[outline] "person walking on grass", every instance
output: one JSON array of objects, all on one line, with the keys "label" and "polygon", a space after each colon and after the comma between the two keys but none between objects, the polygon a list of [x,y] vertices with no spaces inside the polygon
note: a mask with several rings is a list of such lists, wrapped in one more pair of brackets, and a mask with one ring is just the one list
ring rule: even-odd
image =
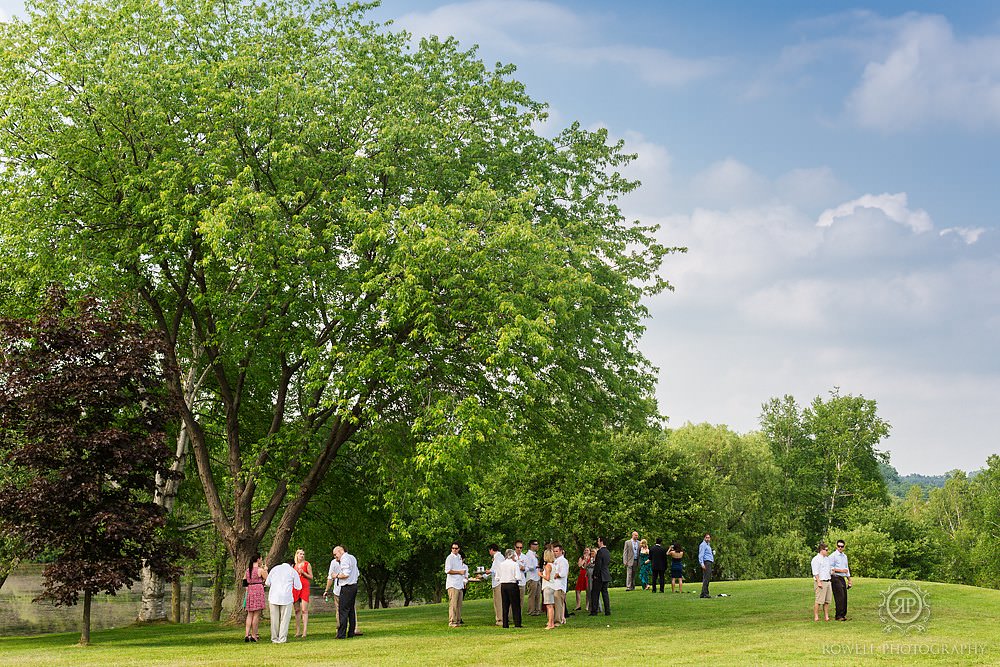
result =
[{"label": "person walking on grass", "polygon": [[818,553],[813,558],[811,564],[814,581],[815,598],[814,603],[814,622],[819,621],[819,611],[822,606],[825,621],[829,621],[829,606],[832,599],[831,574],[831,567],[827,545],[821,541],[818,547]]},{"label": "person walking on grass", "polygon": [[711,546],[711,535],[707,532],[704,536],[703,541],[699,547],[699,561],[703,574],[702,589],[700,598],[710,598],[709,587],[714,567],[714,553]]}]

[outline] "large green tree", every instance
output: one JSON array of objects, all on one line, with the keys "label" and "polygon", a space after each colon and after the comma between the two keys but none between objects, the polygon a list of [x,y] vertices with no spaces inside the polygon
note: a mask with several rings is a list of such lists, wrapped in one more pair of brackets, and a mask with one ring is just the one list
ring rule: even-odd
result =
[{"label": "large green tree", "polygon": [[667,286],[657,274],[666,252],[647,227],[624,220],[614,201],[636,186],[618,174],[630,157],[605,134],[572,126],[550,140],[534,130],[546,114],[505,66],[490,69],[451,40],[429,39],[412,48],[408,36],[366,22],[364,7],[282,0],[229,3],[206,0],[37,0],[27,6],[27,20],[0,25],[0,290],[7,309],[26,303],[51,278],[127,300],[167,341],[165,365],[210,513],[232,556],[237,580],[251,555],[272,534],[268,559],[281,558],[297,521],[343,447],[361,431],[387,424],[404,425],[415,443],[414,463],[429,469],[442,460],[471,471],[515,434],[531,432],[542,442],[588,434],[647,414],[654,374],[636,347],[646,313],[640,299]]},{"label": "large green tree", "polygon": [[845,510],[859,501],[889,502],[880,466],[888,462],[888,455],[877,447],[889,435],[890,425],[878,415],[876,401],[859,396],[843,395],[835,388],[827,399],[817,396],[808,407],[800,409],[793,397],[774,398],[764,404],[761,416],[761,429],[785,478],[782,494],[792,522],[804,526],[810,541],[817,541],[833,527],[843,525]]}]

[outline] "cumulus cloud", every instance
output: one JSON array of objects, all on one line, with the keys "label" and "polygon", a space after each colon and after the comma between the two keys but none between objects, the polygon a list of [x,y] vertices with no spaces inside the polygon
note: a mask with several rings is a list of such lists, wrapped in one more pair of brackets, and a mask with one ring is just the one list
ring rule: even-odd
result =
[{"label": "cumulus cloud", "polygon": [[636,46],[631,44],[609,42],[604,36],[600,17],[578,14],[565,7],[549,2],[530,0],[476,0],[471,2],[447,4],[426,12],[413,12],[398,18],[395,23],[417,36],[436,35],[453,35],[466,45],[482,44],[499,53],[519,59],[546,60],[565,66],[592,68],[603,66],[621,67],[634,73],[645,82],[656,85],[681,85],[714,75],[721,70],[721,60],[713,58],[685,58],[662,48]]},{"label": "cumulus cloud", "polygon": [[829,227],[837,220],[855,215],[860,209],[873,209],[879,211],[891,220],[909,227],[915,232],[920,233],[928,231],[934,226],[928,213],[921,209],[911,210],[908,205],[906,192],[893,194],[884,193],[879,195],[867,194],[861,197],[842,204],[834,208],[825,210],[820,216],[816,224],[821,227]]},{"label": "cumulus cloud", "polygon": [[[906,193],[845,195],[846,186],[827,167],[796,169],[771,180],[733,157],[713,165],[688,182],[675,183],[675,190],[694,191],[709,184],[746,189],[737,197],[648,220],[660,224],[663,243],[688,246],[689,253],[667,259],[664,273],[677,290],[650,300],[652,319],[642,347],[661,371],[658,395],[662,408],[678,426],[687,421],[722,421],[741,431],[755,430],[763,401],[789,392],[804,402],[835,387],[878,400],[881,413],[895,426],[893,437],[882,445],[893,453],[893,463],[905,471],[942,472],[955,466],[970,469],[982,466],[986,417],[973,391],[1000,387],[1000,360],[990,353],[1000,330],[1000,242],[981,228],[953,226],[936,231],[930,214],[911,205]],[[964,441],[943,465],[930,442],[950,431]],[[944,413],[961,417],[936,420],[928,415]]]},{"label": "cumulus cloud", "polygon": [[848,114],[862,126],[889,132],[895,132],[935,122],[954,123],[973,128],[1000,128],[1000,34],[963,39],[956,37],[950,24],[944,17],[910,14],[892,23],[895,30],[890,51],[883,58],[867,63],[860,82],[846,100]]}]

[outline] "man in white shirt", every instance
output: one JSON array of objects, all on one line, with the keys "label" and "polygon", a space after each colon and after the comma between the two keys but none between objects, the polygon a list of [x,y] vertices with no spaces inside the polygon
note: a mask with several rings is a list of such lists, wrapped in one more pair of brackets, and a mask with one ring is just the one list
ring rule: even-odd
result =
[{"label": "man in white shirt", "polygon": [[334,607],[337,623],[339,626],[339,608],[340,580],[338,576],[340,572],[340,564],[336,557],[335,550],[331,552],[332,557],[329,567],[327,580],[323,598],[327,598],[330,593],[332,588],[334,599]]},{"label": "man in white shirt", "polygon": [[355,603],[357,594],[358,566],[356,559],[341,546],[336,546],[333,552],[340,564],[340,572],[335,576],[340,580],[339,613],[337,639],[343,639],[363,635],[356,628]]},{"label": "man in white shirt", "polygon": [[287,643],[287,634],[293,606],[293,589],[301,591],[302,585],[300,576],[289,562],[283,562],[270,570],[265,581],[265,586],[269,587],[268,599],[270,610],[271,643]]},{"label": "man in white shirt", "polygon": [[555,556],[553,564],[553,574],[556,586],[555,589],[555,597],[554,610],[555,614],[554,623],[557,625],[566,623],[566,605],[565,601],[568,587],[569,565],[568,560],[565,558],[563,549],[559,543],[554,543],[552,548]]},{"label": "man in white shirt", "polygon": [[842,539],[837,541],[834,553],[830,555],[831,571],[831,585],[834,601],[836,621],[847,621],[847,604],[848,590],[852,585],[848,559],[845,550],[845,543]]},{"label": "man in white shirt", "polygon": [[541,590],[540,589],[540,576],[538,570],[538,561],[537,554],[538,544],[537,540],[530,540],[528,550],[523,555],[521,560],[524,567],[525,583],[525,591],[527,611],[528,615],[536,616],[541,614],[540,601]]},{"label": "man in white shirt", "polygon": [[814,622],[819,621],[819,610],[822,605],[825,620],[829,622],[829,605],[832,599],[831,576],[831,564],[828,555],[828,549],[827,544],[820,542],[817,555],[812,559],[811,564],[815,587]]},{"label": "man in white shirt", "polygon": [[446,587],[449,603],[449,627],[458,627],[462,624],[461,614],[467,567],[462,561],[459,544],[454,541],[451,546],[451,550],[444,567],[446,575]]},{"label": "man in white shirt", "polygon": [[520,540],[516,540],[514,544],[515,558],[514,557],[515,562],[518,566],[518,582],[520,598],[523,600],[524,596],[526,579],[525,576],[525,567],[523,559],[523,542]]},{"label": "man in white shirt", "polygon": [[518,576],[520,569],[520,564],[516,552],[512,549],[507,549],[506,557],[496,568],[495,578],[499,581],[502,599],[502,627],[508,628],[512,608],[515,627],[522,627],[521,608],[521,596],[518,584]]},{"label": "man in white shirt", "polygon": [[498,545],[494,543],[489,546],[489,552],[492,557],[492,564],[489,570],[491,577],[496,626],[502,625],[502,599],[499,579],[496,575],[498,569],[505,559]]}]

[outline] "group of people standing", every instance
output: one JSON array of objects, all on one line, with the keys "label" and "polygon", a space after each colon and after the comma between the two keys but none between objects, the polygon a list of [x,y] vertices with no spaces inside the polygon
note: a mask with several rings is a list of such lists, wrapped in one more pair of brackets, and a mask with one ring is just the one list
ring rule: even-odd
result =
[{"label": "group of people standing", "polygon": [[829,606],[832,598],[835,602],[835,621],[847,621],[847,592],[853,585],[847,556],[845,552],[846,546],[844,540],[837,540],[835,553],[830,556],[827,544],[822,541],[818,546],[818,552],[813,558],[811,564],[814,581],[815,598],[813,607],[814,615],[814,622],[819,621],[819,612],[821,607],[826,621],[829,621]]},{"label": "group of people standing", "polygon": [[[488,548],[492,561],[489,568],[481,568],[471,574],[458,541],[451,544],[451,552],[445,562],[446,586],[449,602],[449,627],[459,627],[465,624],[462,618],[462,605],[467,582],[489,579],[492,585],[493,599],[496,625],[503,627],[522,627],[522,611],[529,616],[540,616],[544,612],[547,619],[546,629],[553,629],[567,622],[567,617],[574,614],[568,609],[567,598],[570,574],[570,566],[561,543],[555,542],[546,544],[539,559],[539,542],[531,539],[525,552],[522,540],[516,540],[512,548],[502,551],[500,545],[492,544]],[[579,569],[575,588],[577,605],[573,611],[580,611],[580,592],[584,593],[592,614],[596,614],[602,595],[604,612],[610,616],[610,603],[608,594],[610,555],[601,537],[597,539],[598,547],[587,547],[584,554],[577,562]]]},{"label": "group of people standing", "polygon": [[[314,579],[312,566],[305,558],[305,551],[298,548],[293,558],[268,570],[259,554],[253,554],[244,579],[246,594],[244,604],[247,613],[244,642],[259,642],[259,625],[265,606],[269,606],[272,643],[287,643],[289,626],[293,610],[296,621],[295,636],[305,638],[308,630],[310,583]],[[335,606],[337,611],[338,639],[362,635],[356,629],[355,603],[357,592],[358,569],[357,560],[340,545],[333,549],[324,598],[328,597],[332,585],[334,590]]]},{"label": "group of people standing", "polygon": [[657,582],[659,582],[660,592],[664,592],[665,584],[665,574],[669,564],[672,592],[683,592],[684,564],[684,549],[676,542],[666,549],[662,545],[662,538],[657,538],[654,545],[650,547],[646,539],[639,539],[638,531],[633,531],[631,539],[625,541],[623,551],[623,562],[626,572],[626,591],[634,590],[636,578],[644,590],[651,589],[655,594]]},{"label": "group of people standing", "polygon": [[[497,543],[490,545],[491,566],[471,574],[458,541],[451,544],[451,552],[445,562],[446,586],[449,602],[449,627],[462,627],[462,603],[468,582],[491,579],[496,625],[503,627],[522,627],[522,608],[528,616],[547,615],[546,629],[552,629],[566,623],[566,617],[572,615],[566,603],[569,580],[569,565],[562,546],[557,542],[546,544],[540,560],[538,554],[539,542],[531,539],[526,552],[520,539],[504,552]],[[664,592],[666,573],[669,567],[672,592],[683,592],[685,550],[676,542],[666,549],[659,537],[652,547],[634,531],[623,547],[623,563],[626,573],[626,591],[634,590],[637,580],[645,590]],[[610,584],[610,555],[603,538],[598,538],[596,547],[586,546],[577,562],[578,572],[575,585],[576,605],[573,611],[582,610],[581,598],[590,615],[611,614],[608,589]],[[699,549],[699,563],[703,573],[702,597],[709,597],[709,583],[713,573],[714,553],[710,545],[711,536],[706,533]]]}]

